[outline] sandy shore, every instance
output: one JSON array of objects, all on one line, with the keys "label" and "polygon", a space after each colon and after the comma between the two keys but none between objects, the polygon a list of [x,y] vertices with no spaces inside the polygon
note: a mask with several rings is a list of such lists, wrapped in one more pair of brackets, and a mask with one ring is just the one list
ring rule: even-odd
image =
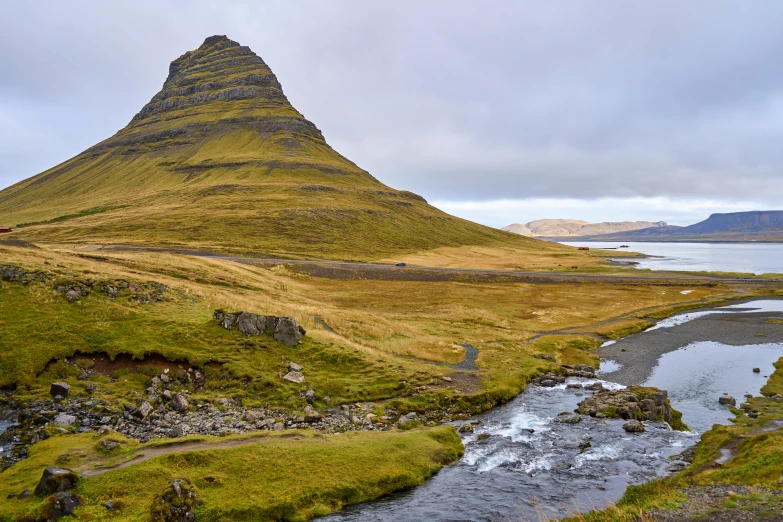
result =
[{"label": "sandy shore", "polygon": [[648,379],[662,354],[676,350],[696,341],[712,341],[734,346],[758,344],[783,343],[783,325],[770,321],[783,319],[783,313],[775,312],[749,312],[732,313],[707,315],[677,326],[647,331],[624,338],[611,345],[599,349],[597,353],[600,357],[613,360],[621,364],[622,368],[614,372],[602,374],[600,378],[626,385],[642,384]]}]

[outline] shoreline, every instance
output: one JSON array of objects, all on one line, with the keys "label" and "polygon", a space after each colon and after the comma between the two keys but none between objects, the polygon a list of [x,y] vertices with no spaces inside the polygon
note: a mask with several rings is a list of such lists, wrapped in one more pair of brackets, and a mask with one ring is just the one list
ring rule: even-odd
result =
[{"label": "shoreline", "polygon": [[[755,345],[777,343],[783,343],[783,329],[779,324],[771,323],[769,319],[783,319],[783,313],[764,311],[744,311],[735,308],[731,313],[716,313],[697,318],[676,326],[643,331],[620,339],[608,346],[599,348],[595,353],[602,359],[610,359],[622,365],[621,369],[599,375],[603,379],[627,386],[644,384],[651,375],[659,360],[664,354],[675,351],[695,342],[710,341],[732,346]],[[695,312],[720,311],[718,307],[704,307],[677,314],[672,317]],[[773,300],[769,298],[752,298],[733,303],[734,305],[762,300]]]}]

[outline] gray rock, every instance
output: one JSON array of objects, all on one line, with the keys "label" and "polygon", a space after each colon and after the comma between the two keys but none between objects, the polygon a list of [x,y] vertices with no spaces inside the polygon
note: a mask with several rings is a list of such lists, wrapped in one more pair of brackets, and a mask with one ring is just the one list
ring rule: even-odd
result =
[{"label": "gray rock", "polygon": [[182,394],[176,394],[172,400],[172,408],[178,411],[183,411],[187,410],[189,406],[189,402],[187,398]]},{"label": "gray rock", "polygon": [[582,417],[578,414],[574,414],[564,413],[566,414],[561,414],[557,416],[554,420],[559,423],[572,424],[576,424],[582,421]]},{"label": "gray rock", "polygon": [[539,382],[539,385],[543,387],[553,387],[557,385],[556,381],[552,379],[546,379]]},{"label": "gray rock", "polygon": [[69,289],[65,294],[66,299],[71,303],[79,300],[80,296],[80,293],[73,289]]},{"label": "gray rock", "polygon": [[71,388],[70,385],[64,382],[56,382],[51,385],[50,390],[50,395],[55,396],[67,397]]},{"label": "gray rock", "polygon": [[304,382],[305,378],[301,372],[293,371],[289,371],[283,378],[283,380],[293,383],[297,383],[298,384]]},{"label": "gray rock", "polygon": [[293,371],[300,372],[304,370],[303,366],[290,361],[289,366],[289,371]]},{"label": "gray rock", "polygon": [[736,399],[733,397],[728,395],[724,395],[719,398],[719,404],[724,405],[736,406]]},{"label": "gray rock", "polygon": [[643,423],[639,421],[634,419],[635,420],[631,420],[623,425],[623,429],[627,432],[634,433],[640,433],[646,431]]},{"label": "gray rock", "polygon": [[241,312],[237,318],[236,322],[236,326],[239,331],[248,336],[257,336],[262,334],[266,329],[272,329],[267,327],[267,317],[245,312]]},{"label": "gray rock", "polygon": [[74,487],[78,481],[78,476],[71,470],[52,466],[45,469],[39,482],[34,491],[34,495],[41,496],[50,495],[54,493],[66,491]]},{"label": "gray rock", "polygon": [[145,401],[134,411],[134,415],[142,419],[144,419],[151,413],[153,409],[152,405],[149,402]]},{"label": "gray rock", "polygon": [[77,421],[77,416],[71,415],[65,413],[61,413],[56,416],[52,422],[53,424],[61,426],[72,426],[76,425]]},{"label": "gray rock", "polygon": [[42,516],[44,520],[55,520],[65,516],[71,515],[76,507],[82,504],[82,500],[75,494],[68,492],[60,492],[54,494],[45,501],[42,511]]},{"label": "gray rock", "polygon": [[316,398],[316,393],[311,389],[305,393],[305,399],[309,404],[313,404],[315,402]]},{"label": "gray rock", "polygon": [[222,325],[225,329],[230,330],[231,330],[236,320],[237,315],[233,314],[225,314],[222,321]]},{"label": "gray rock", "polygon": [[278,318],[275,329],[274,334],[275,339],[289,346],[296,346],[304,336],[306,332],[293,318],[285,316]]}]

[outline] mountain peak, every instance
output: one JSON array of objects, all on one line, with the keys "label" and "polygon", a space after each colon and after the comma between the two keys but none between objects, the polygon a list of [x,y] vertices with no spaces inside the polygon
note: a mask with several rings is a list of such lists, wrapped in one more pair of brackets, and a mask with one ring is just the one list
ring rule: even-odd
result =
[{"label": "mountain peak", "polygon": [[[212,102],[236,102],[237,108],[269,111],[280,110],[302,118],[293,108],[283,92],[282,87],[274,74],[264,61],[249,48],[229,39],[221,34],[207,38],[199,48],[185,53],[170,63],[168,76],[161,90],[141,110],[133,119],[131,124],[138,123],[143,120],[178,117],[182,114],[187,115],[194,108],[209,106]],[[232,108],[226,103],[222,103],[224,111]]]},{"label": "mountain peak", "polygon": [[271,68],[249,48],[221,35],[207,37],[201,45],[172,61],[164,85],[125,127],[116,134],[62,164],[0,192],[0,222],[20,225],[21,238],[43,241],[197,246],[215,250],[254,251],[280,257],[310,257],[344,259],[381,259],[396,253],[413,252],[445,246],[504,244],[528,247],[524,240],[444,214],[417,195],[387,187],[329,146],[316,126],[293,108]]}]

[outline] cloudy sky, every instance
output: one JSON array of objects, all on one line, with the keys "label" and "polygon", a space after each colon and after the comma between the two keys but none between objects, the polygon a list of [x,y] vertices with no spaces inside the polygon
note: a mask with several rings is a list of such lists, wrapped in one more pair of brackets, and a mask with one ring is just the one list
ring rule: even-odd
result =
[{"label": "cloudy sky", "polygon": [[661,220],[688,225],[714,212],[783,208],[783,1],[658,0],[654,2],[590,1],[351,1],[91,2],[4,2],[0,33],[0,189],[53,166],[118,131],[161,88],[170,61],[214,34],[223,34],[251,48],[273,68],[293,105],[323,131],[328,143],[390,186],[415,191],[446,211],[494,226],[553,217],[605,220]]}]

